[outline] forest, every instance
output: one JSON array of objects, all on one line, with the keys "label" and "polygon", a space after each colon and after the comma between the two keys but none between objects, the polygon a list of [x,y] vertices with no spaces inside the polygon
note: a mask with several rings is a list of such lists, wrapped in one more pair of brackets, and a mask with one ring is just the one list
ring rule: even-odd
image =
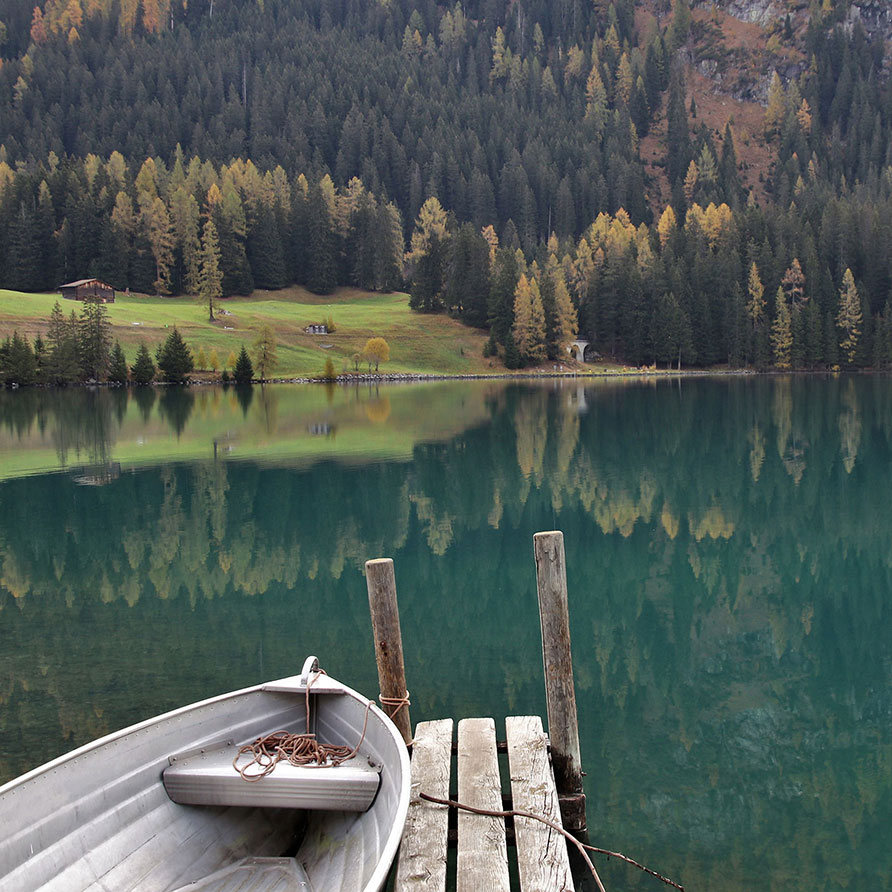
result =
[{"label": "forest", "polygon": [[[744,186],[733,119],[720,132],[703,124],[690,97],[688,60],[703,52],[702,32],[687,2],[488,0],[455,5],[401,0],[379,3],[266,0],[262,3],[68,2],[27,9],[21,0],[0,0],[0,288],[43,292],[72,279],[95,275],[121,289],[162,294],[199,293],[208,220],[218,234],[222,296],[299,283],[320,294],[345,284],[378,291],[406,290],[419,312],[447,312],[492,334],[486,348],[512,368],[556,358],[575,336],[591,341],[599,353],[633,365],[811,368],[892,367],[892,97],[882,39],[844,25],[848,0],[812,4],[794,30],[788,18],[771,39],[798,52],[802,62],[770,80],[761,132],[774,157],[757,191]],[[659,127],[666,200],[642,160],[641,142]]]}]

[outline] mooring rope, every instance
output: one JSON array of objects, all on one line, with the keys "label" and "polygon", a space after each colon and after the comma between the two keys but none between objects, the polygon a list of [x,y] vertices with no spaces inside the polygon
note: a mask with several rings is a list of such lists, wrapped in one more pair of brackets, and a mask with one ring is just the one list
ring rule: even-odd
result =
[{"label": "mooring rope", "polygon": [[[365,738],[371,701],[367,701],[361,737],[355,747],[322,743],[316,740],[316,735],[308,731],[301,734],[280,730],[258,738],[254,741],[241,747],[233,760],[233,767],[244,780],[251,782],[256,781],[272,773],[281,760],[296,766],[338,766],[356,755]],[[306,728],[310,728],[310,689],[318,678],[326,673],[320,669],[317,674],[307,686],[305,694]],[[250,759],[240,767],[239,760],[246,755]]]},{"label": "mooring rope", "polygon": [[398,713],[404,708],[411,706],[410,695],[407,689],[403,697],[387,697],[379,693],[379,700],[382,706],[387,712],[389,718],[393,720]]}]

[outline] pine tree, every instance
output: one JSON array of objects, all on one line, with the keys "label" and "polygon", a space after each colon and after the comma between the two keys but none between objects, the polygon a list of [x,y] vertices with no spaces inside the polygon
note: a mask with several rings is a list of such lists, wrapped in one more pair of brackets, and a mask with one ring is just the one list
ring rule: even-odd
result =
[{"label": "pine tree", "polygon": [[79,322],[79,351],[82,373],[86,379],[101,380],[107,373],[109,365],[111,337],[106,305],[98,301],[85,301]]},{"label": "pine tree", "polygon": [[337,267],[338,253],[337,236],[335,227],[334,188],[330,178],[327,174],[319,183],[310,190],[308,198],[308,270],[307,287],[316,294],[326,294],[331,292],[337,284]]},{"label": "pine tree", "polygon": [[51,384],[64,385],[75,383],[79,379],[81,371],[79,360],[78,332],[77,321],[66,318],[57,300],[51,312],[47,334],[48,353],[47,362],[47,376]]},{"label": "pine tree", "polygon": [[0,350],[0,379],[7,386],[28,386],[35,383],[37,375],[37,367],[35,354],[27,338],[15,331],[12,338],[7,337]]},{"label": "pine tree", "polygon": [[145,343],[141,343],[138,349],[137,356],[131,370],[131,375],[133,383],[137,385],[147,385],[152,383],[155,377],[156,369],[148,349]]},{"label": "pine tree", "polygon": [[234,367],[233,377],[236,384],[243,385],[250,385],[253,379],[254,373],[252,362],[244,345],[242,346]]},{"label": "pine tree", "polygon": [[128,378],[128,369],[124,352],[117,339],[111,353],[108,374],[108,381],[111,383],[123,384],[127,382]]},{"label": "pine tree", "polygon": [[157,350],[156,359],[163,380],[169,383],[183,383],[194,367],[194,363],[191,351],[178,331],[174,326],[163,345]]}]

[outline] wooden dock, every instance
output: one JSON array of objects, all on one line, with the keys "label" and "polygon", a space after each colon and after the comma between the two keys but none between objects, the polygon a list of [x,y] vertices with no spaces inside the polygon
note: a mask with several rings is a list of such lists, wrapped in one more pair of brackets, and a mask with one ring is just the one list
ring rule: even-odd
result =
[{"label": "wooden dock", "polygon": [[[467,718],[457,722],[457,742],[454,738],[455,722],[451,718],[419,723],[412,736],[393,565],[389,558],[365,563],[382,700],[412,750],[412,786],[408,818],[399,854],[394,892],[508,892],[512,887],[523,892],[569,892],[574,889],[566,838],[558,828],[578,832],[586,828],[570,645],[565,564],[562,533],[552,532],[534,536],[548,714],[551,742],[538,716],[507,717],[501,744],[497,742],[496,723],[490,718]],[[512,880],[508,854],[509,843],[516,849],[516,880]],[[488,812],[523,812],[537,816],[475,814],[473,808]],[[451,845],[457,849],[455,860],[446,857]]]},{"label": "wooden dock", "polygon": [[508,837],[512,838],[516,846],[517,870],[521,892],[569,892],[574,889],[565,837],[545,823],[521,817],[509,819],[459,810],[457,817],[455,876],[449,877],[447,853],[450,842],[450,807],[424,800],[422,794],[489,811],[526,811],[560,825],[558,798],[548,752],[548,742],[539,717],[522,716],[506,718],[507,757],[511,791],[508,802],[504,802],[495,724],[491,718],[469,718],[458,721],[457,776],[452,787],[453,719],[419,723],[417,727],[412,760],[412,788],[408,818],[399,854],[395,892],[444,892],[447,888],[462,892],[510,892]]}]

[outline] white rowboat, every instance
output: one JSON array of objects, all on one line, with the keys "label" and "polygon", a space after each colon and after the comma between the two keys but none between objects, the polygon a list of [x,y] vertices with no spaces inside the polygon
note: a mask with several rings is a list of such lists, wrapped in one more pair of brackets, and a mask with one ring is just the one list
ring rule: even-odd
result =
[{"label": "white rowboat", "polygon": [[[302,674],[222,695],[181,708],[101,738],[0,786],[0,888],[7,892],[248,892],[377,892],[385,882],[401,838],[409,803],[410,771],[407,748],[392,722],[368,699],[319,671],[314,657],[307,659]],[[280,730],[302,734],[310,731],[323,743],[359,749],[339,766],[293,766],[281,761],[270,774],[252,782],[244,780],[232,765],[240,746]],[[310,729],[305,726],[309,698]]]}]

